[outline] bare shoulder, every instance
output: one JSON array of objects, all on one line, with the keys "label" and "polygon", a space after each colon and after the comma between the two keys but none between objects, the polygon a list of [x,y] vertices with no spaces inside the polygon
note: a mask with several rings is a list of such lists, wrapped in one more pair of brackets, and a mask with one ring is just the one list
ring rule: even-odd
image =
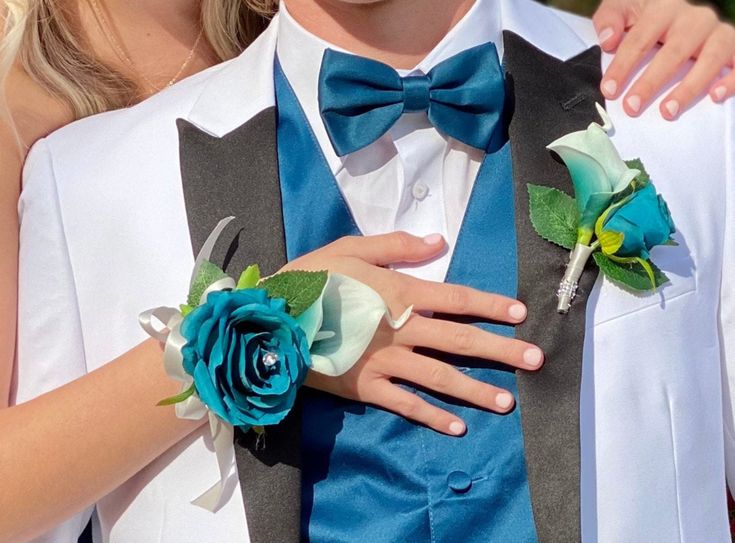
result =
[{"label": "bare shoulder", "polygon": [[23,71],[17,67],[12,69],[7,79],[5,89],[5,102],[2,106],[8,108],[0,118],[0,194],[3,199],[3,210],[10,204],[5,199],[17,199],[21,184],[21,170],[27,151],[36,141],[72,120],[71,111],[45,91]]},{"label": "bare shoulder", "polygon": [[0,122],[0,316],[0,389],[0,408],[5,407],[8,401],[13,367],[18,284],[17,279],[17,264],[19,229],[17,209],[21,181],[21,172],[24,154],[11,127],[6,123]]},{"label": "bare shoulder", "polygon": [[15,242],[12,238],[17,237],[17,206],[20,189],[20,182],[23,157],[18,147],[15,137],[7,124],[0,123],[0,253],[3,257],[17,253],[13,249]]},{"label": "bare shoulder", "polygon": [[73,117],[71,109],[62,101],[51,95],[21,69],[15,67],[9,75],[6,88],[7,105],[20,140],[26,149],[30,148],[36,141],[72,121]]}]

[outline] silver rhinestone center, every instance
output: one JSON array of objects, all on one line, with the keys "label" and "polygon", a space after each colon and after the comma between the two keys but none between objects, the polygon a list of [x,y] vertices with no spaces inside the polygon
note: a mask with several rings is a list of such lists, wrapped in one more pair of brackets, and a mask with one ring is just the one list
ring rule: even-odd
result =
[{"label": "silver rhinestone center", "polygon": [[265,367],[269,369],[273,368],[277,363],[279,361],[279,357],[277,353],[269,352],[271,351],[267,351],[262,355],[261,359]]}]

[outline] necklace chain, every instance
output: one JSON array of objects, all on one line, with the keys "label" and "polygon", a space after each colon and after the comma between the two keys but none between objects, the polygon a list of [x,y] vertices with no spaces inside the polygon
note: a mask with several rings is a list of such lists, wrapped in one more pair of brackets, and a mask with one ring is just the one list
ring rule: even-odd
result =
[{"label": "necklace chain", "polygon": [[193,58],[203,36],[203,28],[200,30],[194,43],[180,67],[171,79],[163,86],[155,85],[147,75],[139,70],[116,37],[111,24],[105,15],[103,10],[96,0],[88,0],[97,21],[110,46],[121,61],[125,64],[141,79],[148,85],[150,91],[157,92],[176,83]]}]

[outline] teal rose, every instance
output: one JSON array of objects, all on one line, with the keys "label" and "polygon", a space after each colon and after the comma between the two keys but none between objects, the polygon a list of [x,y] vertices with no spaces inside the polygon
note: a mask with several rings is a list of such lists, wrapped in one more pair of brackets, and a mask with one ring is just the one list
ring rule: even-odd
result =
[{"label": "teal rose", "polygon": [[602,227],[603,232],[620,233],[624,235],[620,248],[615,251],[615,256],[626,258],[641,258],[645,260],[649,260],[649,251],[655,246],[668,242],[675,231],[675,226],[665,200],[657,193],[653,184],[649,183],[643,188],[637,191],[627,198],[623,204],[613,208],[604,219]]},{"label": "teal rose", "polygon": [[286,302],[279,298],[269,298],[264,289],[249,289],[213,292],[208,295],[206,302],[193,310],[182,322],[181,333],[187,342],[182,350],[184,370],[194,379],[197,395],[219,418],[233,425],[243,427],[274,425],[283,420],[293,407],[298,390],[303,383],[311,364],[308,341],[301,327],[286,311]]}]

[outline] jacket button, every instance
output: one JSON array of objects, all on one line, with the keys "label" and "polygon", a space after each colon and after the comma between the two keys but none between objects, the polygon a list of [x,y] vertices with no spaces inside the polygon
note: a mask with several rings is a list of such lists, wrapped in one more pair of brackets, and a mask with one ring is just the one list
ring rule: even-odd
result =
[{"label": "jacket button", "polygon": [[462,471],[454,471],[449,474],[448,479],[448,485],[450,489],[457,493],[465,493],[471,488],[472,484],[472,480],[470,476],[466,473]]}]

